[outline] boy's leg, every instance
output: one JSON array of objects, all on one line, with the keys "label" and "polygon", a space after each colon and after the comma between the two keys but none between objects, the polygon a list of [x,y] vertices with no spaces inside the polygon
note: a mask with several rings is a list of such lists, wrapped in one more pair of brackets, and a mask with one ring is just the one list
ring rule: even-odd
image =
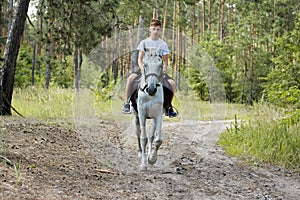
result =
[{"label": "boy's leg", "polygon": [[129,99],[131,89],[133,81],[134,81],[137,76],[138,75],[134,73],[132,74],[128,77],[128,78],[125,89],[125,101],[122,111],[122,113],[126,114],[130,114],[131,113]]},{"label": "boy's leg", "polygon": [[[171,97],[170,98],[170,103],[171,103],[174,96],[175,90],[175,81],[172,79],[168,79],[168,83],[169,82],[171,88],[169,89],[171,89],[173,93]],[[172,104],[171,104],[167,111],[168,116],[172,117],[176,117],[177,115],[177,114],[173,109]]]}]

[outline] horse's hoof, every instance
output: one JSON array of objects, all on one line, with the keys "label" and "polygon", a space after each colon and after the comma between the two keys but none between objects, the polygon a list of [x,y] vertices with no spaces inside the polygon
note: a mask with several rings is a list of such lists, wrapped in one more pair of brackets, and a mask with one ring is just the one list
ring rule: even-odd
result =
[{"label": "horse's hoof", "polygon": [[156,163],[157,159],[157,151],[155,151],[150,155],[148,157],[148,163],[152,165]]},{"label": "horse's hoof", "polygon": [[147,166],[143,164],[140,166],[140,171],[147,171]]},{"label": "horse's hoof", "polygon": [[142,152],[140,151],[138,151],[138,158],[141,158],[142,156]]}]

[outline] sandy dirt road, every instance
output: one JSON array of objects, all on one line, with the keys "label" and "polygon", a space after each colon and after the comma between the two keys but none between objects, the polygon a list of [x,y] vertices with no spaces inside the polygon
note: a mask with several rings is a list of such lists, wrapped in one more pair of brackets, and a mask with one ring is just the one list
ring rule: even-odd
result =
[{"label": "sandy dirt road", "polygon": [[223,149],[215,144],[217,140],[220,129],[225,128],[224,122],[203,122],[199,121],[167,122],[163,124],[164,141],[159,152],[157,163],[145,172],[139,172],[140,161],[137,157],[136,139],[130,127],[126,130],[114,122],[99,120],[93,128],[88,127],[77,129],[71,122],[59,121],[51,121],[7,120],[3,119],[1,123],[1,135],[0,194],[0,199],[161,199],[274,199],[295,200],[300,198],[300,174],[280,167],[264,165],[250,166],[236,158],[227,156]]}]

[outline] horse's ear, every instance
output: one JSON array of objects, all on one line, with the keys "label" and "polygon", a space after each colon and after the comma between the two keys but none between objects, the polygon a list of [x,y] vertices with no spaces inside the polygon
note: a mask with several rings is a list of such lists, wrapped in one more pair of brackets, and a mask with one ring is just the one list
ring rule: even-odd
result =
[{"label": "horse's ear", "polygon": [[162,49],[159,49],[158,52],[158,56],[162,55]]}]

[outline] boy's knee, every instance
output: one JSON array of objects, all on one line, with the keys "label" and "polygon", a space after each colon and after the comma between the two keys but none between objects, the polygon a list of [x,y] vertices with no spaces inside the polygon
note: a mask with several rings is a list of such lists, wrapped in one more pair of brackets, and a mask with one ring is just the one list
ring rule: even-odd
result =
[{"label": "boy's knee", "polygon": [[174,91],[175,87],[175,81],[171,79],[168,80],[168,81],[170,85],[172,90]]},{"label": "boy's knee", "polygon": [[175,85],[175,81],[171,79],[168,80],[171,85]]},{"label": "boy's knee", "polygon": [[134,80],[137,76],[136,74],[131,74],[128,78],[129,83],[130,82],[133,82]]}]

